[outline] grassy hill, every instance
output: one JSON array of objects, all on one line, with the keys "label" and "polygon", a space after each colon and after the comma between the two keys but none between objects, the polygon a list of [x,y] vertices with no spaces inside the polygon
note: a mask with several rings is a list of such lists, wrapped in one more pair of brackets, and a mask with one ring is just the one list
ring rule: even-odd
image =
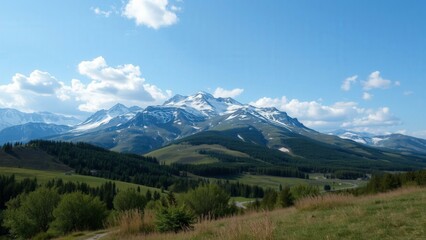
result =
[{"label": "grassy hill", "polygon": [[0,175],[4,175],[8,176],[13,174],[18,181],[25,178],[37,178],[37,182],[40,184],[44,184],[53,179],[61,179],[67,182],[73,182],[86,183],[92,187],[97,187],[109,181],[111,181],[115,183],[118,189],[127,189],[131,188],[135,189],[139,187],[144,194],[147,190],[156,191],[162,191],[159,189],[145,186],[126,182],[112,180],[90,176],[79,175],[74,173],[64,172],[39,170],[19,168],[0,167]]},{"label": "grassy hill", "polygon": [[[219,162],[228,164],[234,160],[240,165],[244,163],[258,167],[279,166],[293,167],[305,172],[333,172],[341,170],[369,173],[386,170],[405,171],[426,168],[426,155],[403,154],[398,152],[376,149],[349,141],[340,139],[338,143],[329,144],[310,138],[298,135],[294,137],[287,133],[287,137],[280,140],[282,146],[286,146],[290,151],[279,150],[267,147],[258,132],[250,128],[241,128],[219,131],[206,131],[179,140],[168,146],[152,152],[146,155],[156,157],[160,162],[190,164],[210,164]],[[336,137],[328,136],[333,141]]]},{"label": "grassy hill", "polygon": [[[423,239],[426,234],[426,219],[423,214],[426,210],[426,188],[409,188],[386,193],[361,197],[334,195],[302,200],[297,203],[295,207],[267,212],[251,213],[215,221],[205,221],[196,225],[194,231],[176,234],[158,234],[134,236],[130,239],[171,239],[175,240],[186,239],[221,239],[225,240],[238,239],[266,240],[281,239],[326,239]],[[104,239],[128,239],[130,236],[122,237],[112,234]]]},{"label": "grassy hill", "polygon": [[39,149],[20,147],[16,147],[13,152],[0,151],[0,166],[4,167],[21,168],[35,169],[39,170],[58,171],[69,171],[73,169],[62,162],[58,161],[55,157]]}]

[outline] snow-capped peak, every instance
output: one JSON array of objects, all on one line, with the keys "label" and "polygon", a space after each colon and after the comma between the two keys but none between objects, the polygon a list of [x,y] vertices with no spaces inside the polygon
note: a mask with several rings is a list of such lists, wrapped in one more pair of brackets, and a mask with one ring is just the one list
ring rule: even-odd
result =
[{"label": "snow-capped peak", "polygon": [[135,116],[137,112],[141,111],[142,109],[138,107],[134,107],[128,108],[124,105],[119,103],[107,110],[100,110],[92,115],[82,123],[77,126],[73,131],[78,132],[85,131],[95,129],[102,126],[106,127],[110,125],[108,123],[114,122],[111,120],[115,120],[113,125],[121,124],[129,120]]},{"label": "snow-capped peak", "polygon": [[201,115],[209,117],[218,115],[222,115],[243,107],[243,105],[237,101],[231,98],[216,98],[212,95],[208,93],[204,92],[199,92],[193,95],[189,96],[177,95],[165,102],[162,106],[175,107],[182,108],[189,112],[193,113],[197,115]]},{"label": "snow-capped peak", "polygon": [[129,112],[130,112],[129,107],[128,109],[125,105],[118,103],[112,107],[107,111],[108,115],[109,115],[113,117],[125,114]]}]

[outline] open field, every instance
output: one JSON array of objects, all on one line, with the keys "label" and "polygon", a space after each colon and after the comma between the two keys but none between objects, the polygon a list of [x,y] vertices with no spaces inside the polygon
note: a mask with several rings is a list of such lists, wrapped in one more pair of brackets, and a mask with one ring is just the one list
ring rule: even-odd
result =
[{"label": "open field", "polygon": [[350,180],[332,179],[328,179],[324,178],[322,174],[314,174],[310,175],[310,179],[292,178],[271,176],[261,175],[243,174],[238,176],[224,179],[234,181],[238,181],[241,183],[252,185],[257,185],[265,188],[269,188],[278,189],[280,184],[284,187],[285,186],[291,186],[303,184],[316,185],[322,190],[324,185],[330,185],[333,190],[340,190],[345,189],[352,188],[365,185],[368,181],[358,180]]},{"label": "open field", "polygon": [[216,221],[207,221],[197,224],[194,231],[176,234],[170,233],[120,237],[119,235],[107,236],[103,239],[171,239],[175,240],[186,239],[200,240],[205,239],[253,239],[265,240],[280,239],[314,239],[337,239],[423,239],[426,234],[426,219],[424,215],[426,208],[426,188],[409,188],[407,189],[400,189],[393,192],[361,197],[335,195],[319,197],[312,199],[306,199],[296,204],[296,207],[281,209],[270,212],[249,213],[244,215],[227,218]]},{"label": "open field", "polygon": [[220,145],[209,145],[203,144],[199,145],[181,144],[174,144],[152,152],[146,155],[149,156],[155,157],[161,162],[165,162],[165,164],[171,164],[177,162],[184,164],[204,164],[220,162],[217,159],[206,155],[200,154],[199,151],[206,150],[229,155],[237,157],[249,157],[248,155],[240,152],[231,150],[224,147]]},{"label": "open field", "polygon": [[110,181],[115,182],[118,189],[138,188],[136,187],[140,186],[141,192],[145,192],[149,189],[152,191],[160,191],[160,189],[124,182],[89,176],[79,175],[74,173],[69,175],[64,172],[45,171],[29,169],[18,168],[0,167],[0,175],[10,175],[15,174],[16,179],[31,178],[36,177],[39,184],[43,184],[52,179],[56,179],[60,178],[66,182],[68,181],[73,182],[83,182],[93,187],[97,187],[106,182]]}]

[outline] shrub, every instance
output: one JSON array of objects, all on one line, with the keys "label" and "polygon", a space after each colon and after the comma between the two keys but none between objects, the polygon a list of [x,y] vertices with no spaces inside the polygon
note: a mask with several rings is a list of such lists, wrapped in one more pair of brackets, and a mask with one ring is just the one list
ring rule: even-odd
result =
[{"label": "shrub", "polygon": [[282,191],[281,190],[278,196],[278,201],[282,208],[283,207],[289,207],[293,205],[294,203],[294,199],[292,195],[289,187],[285,187]]},{"label": "shrub", "polygon": [[265,191],[264,196],[260,204],[262,209],[268,210],[272,210],[274,209],[277,202],[277,193],[276,191],[272,189],[269,189]]},{"label": "shrub", "polygon": [[10,233],[17,238],[29,238],[34,236],[39,233],[47,231],[51,222],[53,221],[53,215],[52,213],[60,200],[59,194],[53,190],[42,188],[28,194],[22,194],[7,202],[7,209],[4,213],[4,226],[10,229]]},{"label": "shrub", "polygon": [[185,206],[178,207],[176,206],[171,206],[168,208],[162,208],[157,212],[156,219],[156,226],[158,231],[163,232],[167,232],[171,231],[175,232],[192,230],[195,222],[195,217],[192,212],[185,208]]},{"label": "shrub", "polygon": [[187,205],[197,216],[204,217],[209,216],[216,219],[216,218],[224,216],[233,214],[236,210],[235,206],[229,204],[230,197],[228,193],[227,193],[216,185],[211,184],[211,185],[202,186],[190,191],[183,197],[185,205]]},{"label": "shrub", "polygon": [[63,233],[67,233],[73,231],[91,230],[96,229],[102,227],[103,222],[107,215],[106,209],[106,205],[97,198],[84,194],[80,192],[73,192],[75,193],[66,194],[63,196],[58,206],[53,213],[55,220],[52,224],[53,228]]},{"label": "shrub", "polygon": [[137,209],[143,213],[143,211],[147,202],[145,197],[133,189],[129,189],[124,191],[120,191],[115,197],[113,201],[114,208],[119,211],[124,211],[133,209]]},{"label": "shrub", "polygon": [[294,197],[295,200],[307,197],[311,197],[318,196],[319,194],[319,189],[317,186],[307,185],[299,185],[291,188],[291,193]]}]

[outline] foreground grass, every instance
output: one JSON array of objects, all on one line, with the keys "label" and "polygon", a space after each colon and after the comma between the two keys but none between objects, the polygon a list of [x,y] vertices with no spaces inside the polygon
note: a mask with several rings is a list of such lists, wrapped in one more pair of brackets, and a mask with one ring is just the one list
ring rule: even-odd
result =
[{"label": "foreground grass", "polygon": [[194,231],[176,234],[159,234],[123,236],[116,234],[107,235],[104,239],[171,239],[175,240],[184,239],[220,239],[224,240],[231,239],[262,239],[266,240],[271,239],[376,239],[423,239],[426,234],[426,188],[408,188],[382,194],[362,197],[327,195],[299,201],[295,207],[277,210],[270,212],[252,213],[211,222],[207,221],[197,224]]},{"label": "foreground grass", "polygon": [[132,188],[136,189],[139,185],[142,193],[144,193],[149,189],[152,191],[161,191],[160,189],[148,187],[147,186],[124,182],[89,176],[74,174],[68,175],[63,172],[48,171],[19,168],[0,167],[0,175],[10,175],[14,174],[17,180],[20,180],[26,178],[37,178],[38,184],[44,184],[48,181],[54,179],[61,179],[65,181],[74,182],[86,183],[92,187],[97,187],[101,185],[106,182],[110,181],[115,182],[118,189],[127,189]]}]

